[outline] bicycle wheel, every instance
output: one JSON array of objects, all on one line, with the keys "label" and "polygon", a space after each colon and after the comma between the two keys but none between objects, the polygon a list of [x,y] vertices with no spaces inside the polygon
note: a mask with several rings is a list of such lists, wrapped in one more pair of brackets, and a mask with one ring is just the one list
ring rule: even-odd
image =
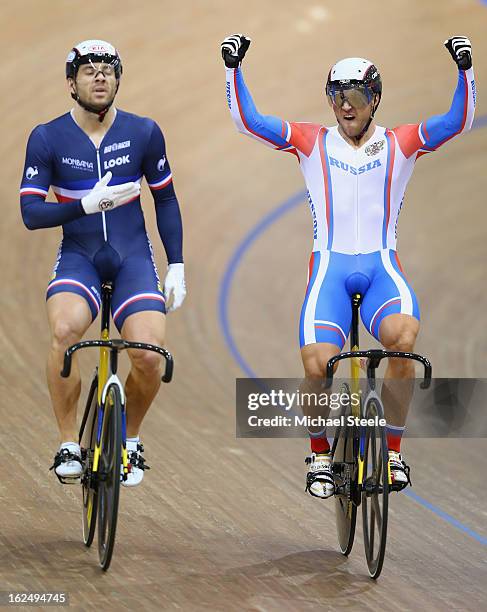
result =
[{"label": "bicycle wheel", "polygon": [[83,538],[84,543],[87,547],[91,546],[94,536],[96,524],[97,512],[97,490],[92,471],[94,451],[96,442],[97,406],[97,399],[98,377],[96,372],[89,391],[84,415],[82,421],[79,433],[79,442],[82,449],[82,456],[84,465],[82,479],[81,477],[83,503],[82,514]]},{"label": "bicycle wheel", "polygon": [[[337,532],[340,550],[344,555],[348,556],[352,549],[354,540],[356,522],[357,506],[355,502],[357,485],[357,478],[356,459],[358,452],[358,438],[348,427],[340,427],[336,431],[332,449],[333,461],[333,470],[335,481],[335,511]],[[350,398],[350,387],[344,382],[340,390],[340,394],[347,394]],[[346,418],[348,411],[341,415]]]},{"label": "bicycle wheel", "polygon": [[[373,579],[377,579],[381,572],[385,554],[387,533],[388,507],[388,495],[389,491],[388,476],[388,452],[385,428],[379,425],[367,426],[365,433],[364,460],[364,476],[362,490],[362,513],[365,551],[369,574]],[[383,409],[379,400],[371,399],[366,403],[365,418],[383,418]]]},{"label": "bicycle wheel", "polygon": [[115,539],[118,513],[120,487],[121,453],[122,441],[121,422],[122,403],[119,388],[115,385],[111,385],[108,389],[105,401],[98,482],[98,547],[100,564],[103,570],[107,570],[111,561]]}]

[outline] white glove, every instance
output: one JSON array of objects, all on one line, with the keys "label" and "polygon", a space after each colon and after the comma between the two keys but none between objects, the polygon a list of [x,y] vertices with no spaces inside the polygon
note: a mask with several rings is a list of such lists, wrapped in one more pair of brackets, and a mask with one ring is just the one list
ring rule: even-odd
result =
[{"label": "white glove", "polygon": [[[164,283],[164,287],[163,291],[166,304],[166,311],[169,312],[173,311],[181,306],[186,295],[186,288],[184,276],[184,263],[172,263],[174,264],[169,264]],[[172,296],[172,302],[170,305],[169,303]]]},{"label": "white glove", "polygon": [[93,189],[85,196],[81,199],[81,203],[86,214],[91,214],[112,209],[124,204],[137,197],[140,193],[140,183],[130,182],[114,186],[108,187],[108,184],[112,177],[112,172],[108,171],[95,185]]}]

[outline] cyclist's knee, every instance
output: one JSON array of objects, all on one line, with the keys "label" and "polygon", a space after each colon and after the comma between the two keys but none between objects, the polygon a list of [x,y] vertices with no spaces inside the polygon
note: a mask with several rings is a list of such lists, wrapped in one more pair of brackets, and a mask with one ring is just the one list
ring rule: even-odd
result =
[{"label": "cyclist's knee", "polygon": [[306,380],[311,383],[320,382],[326,377],[327,364],[329,359],[337,354],[339,351],[338,346],[335,350],[331,345],[329,349],[319,348],[302,351],[302,357]]},{"label": "cyclist's knee", "polygon": [[[386,347],[388,350],[405,352],[413,352],[417,334],[417,332],[413,329],[404,328],[393,338],[391,340]],[[414,377],[415,368],[414,367],[414,362],[409,359],[403,359],[391,358],[389,361],[389,372],[395,377],[406,378],[410,378]]]},{"label": "cyclist's knee", "polygon": [[134,368],[147,376],[158,375],[162,372],[162,359],[160,355],[154,352],[142,350],[130,350],[129,354],[132,366]]},{"label": "cyclist's knee", "polygon": [[83,329],[73,321],[68,321],[64,319],[59,319],[52,324],[52,346],[55,351],[64,351],[71,345],[79,341],[84,333]]},{"label": "cyclist's knee", "polygon": [[399,314],[388,316],[382,321],[380,331],[380,340],[384,347],[389,350],[408,352],[413,350],[419,330],[419,322],[414,317]]},{"label": "cyclist's knee", "polygon": [[413,351],[417,335],[417,331],[407,327],[403,327],[405,328],[400,329],[397,334],[390,338],[386,346],[387,349],[397,351],[408,352]]}]

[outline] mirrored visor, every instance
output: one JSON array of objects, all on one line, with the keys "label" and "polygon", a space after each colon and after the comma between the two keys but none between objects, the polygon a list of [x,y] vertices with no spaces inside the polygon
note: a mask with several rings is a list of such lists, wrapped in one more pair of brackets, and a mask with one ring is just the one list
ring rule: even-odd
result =
[{"label": "mirrored visor", "polygon": [[350,88],[340,88],[332,85],[329,90],[328,94],[333,104],[340,108],[342,107],[345,101],[346,101],[353,107],[357,109],[363,109],[372,101],[372,92],[366,85],[357,85]]}]

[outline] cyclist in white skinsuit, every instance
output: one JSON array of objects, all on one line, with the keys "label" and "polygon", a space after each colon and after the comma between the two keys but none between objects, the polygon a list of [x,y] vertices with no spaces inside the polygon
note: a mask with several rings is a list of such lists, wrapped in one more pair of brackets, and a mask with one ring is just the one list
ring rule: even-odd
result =
[{"label": "cyclist in white skinsuit", "polygon": [[[323,378],[328,360],[342,349],[349,333],[351,321],[351,294],[362,293],[361,318],[367,329],[388,350],[412,351],[419,329],[419,309],[415,295],[402,270],[396,250],[396,226],[406,187],[418,157],[435,150],[453,137],[470,129],[474,117],[475,89],[470,43],[466,37],[454,37],[446,41],[445,45],[459,68],[457,88],[449,111],[419,124],[404,125],[391,129],[377,126],[373,119],[382,95],[382,83],[377,69],[370,61],[360,58],[348,58],[335,64],[329,72],[326,89],[328,100],[334,111],[338,125],[331,127],[309,123],[293,123],[259,113],[244,82],[240,64],[251,42],[243,35],[232,35],[222,42],[222,55],[226,65],[226,95],[232,118],[239,131],[275,149],[296,155],[306,182],[313,221],[313,248],[309,268],[308,285],[300,319],[300,343],[306,381],[312,389]],[[310,433],[312,451],[306,489],[317,497],[329,497],[334,491],[329,445],[324,430],[314,434]],[[388,441],[393,484],[398,490],[407,485],[409,469],[400,454],[400,444],[410,398],[406,398],[399,417],[388,425]],[[414,377],[414,365],[408,360],[390,359],[385,378],[406,379]]]}]

